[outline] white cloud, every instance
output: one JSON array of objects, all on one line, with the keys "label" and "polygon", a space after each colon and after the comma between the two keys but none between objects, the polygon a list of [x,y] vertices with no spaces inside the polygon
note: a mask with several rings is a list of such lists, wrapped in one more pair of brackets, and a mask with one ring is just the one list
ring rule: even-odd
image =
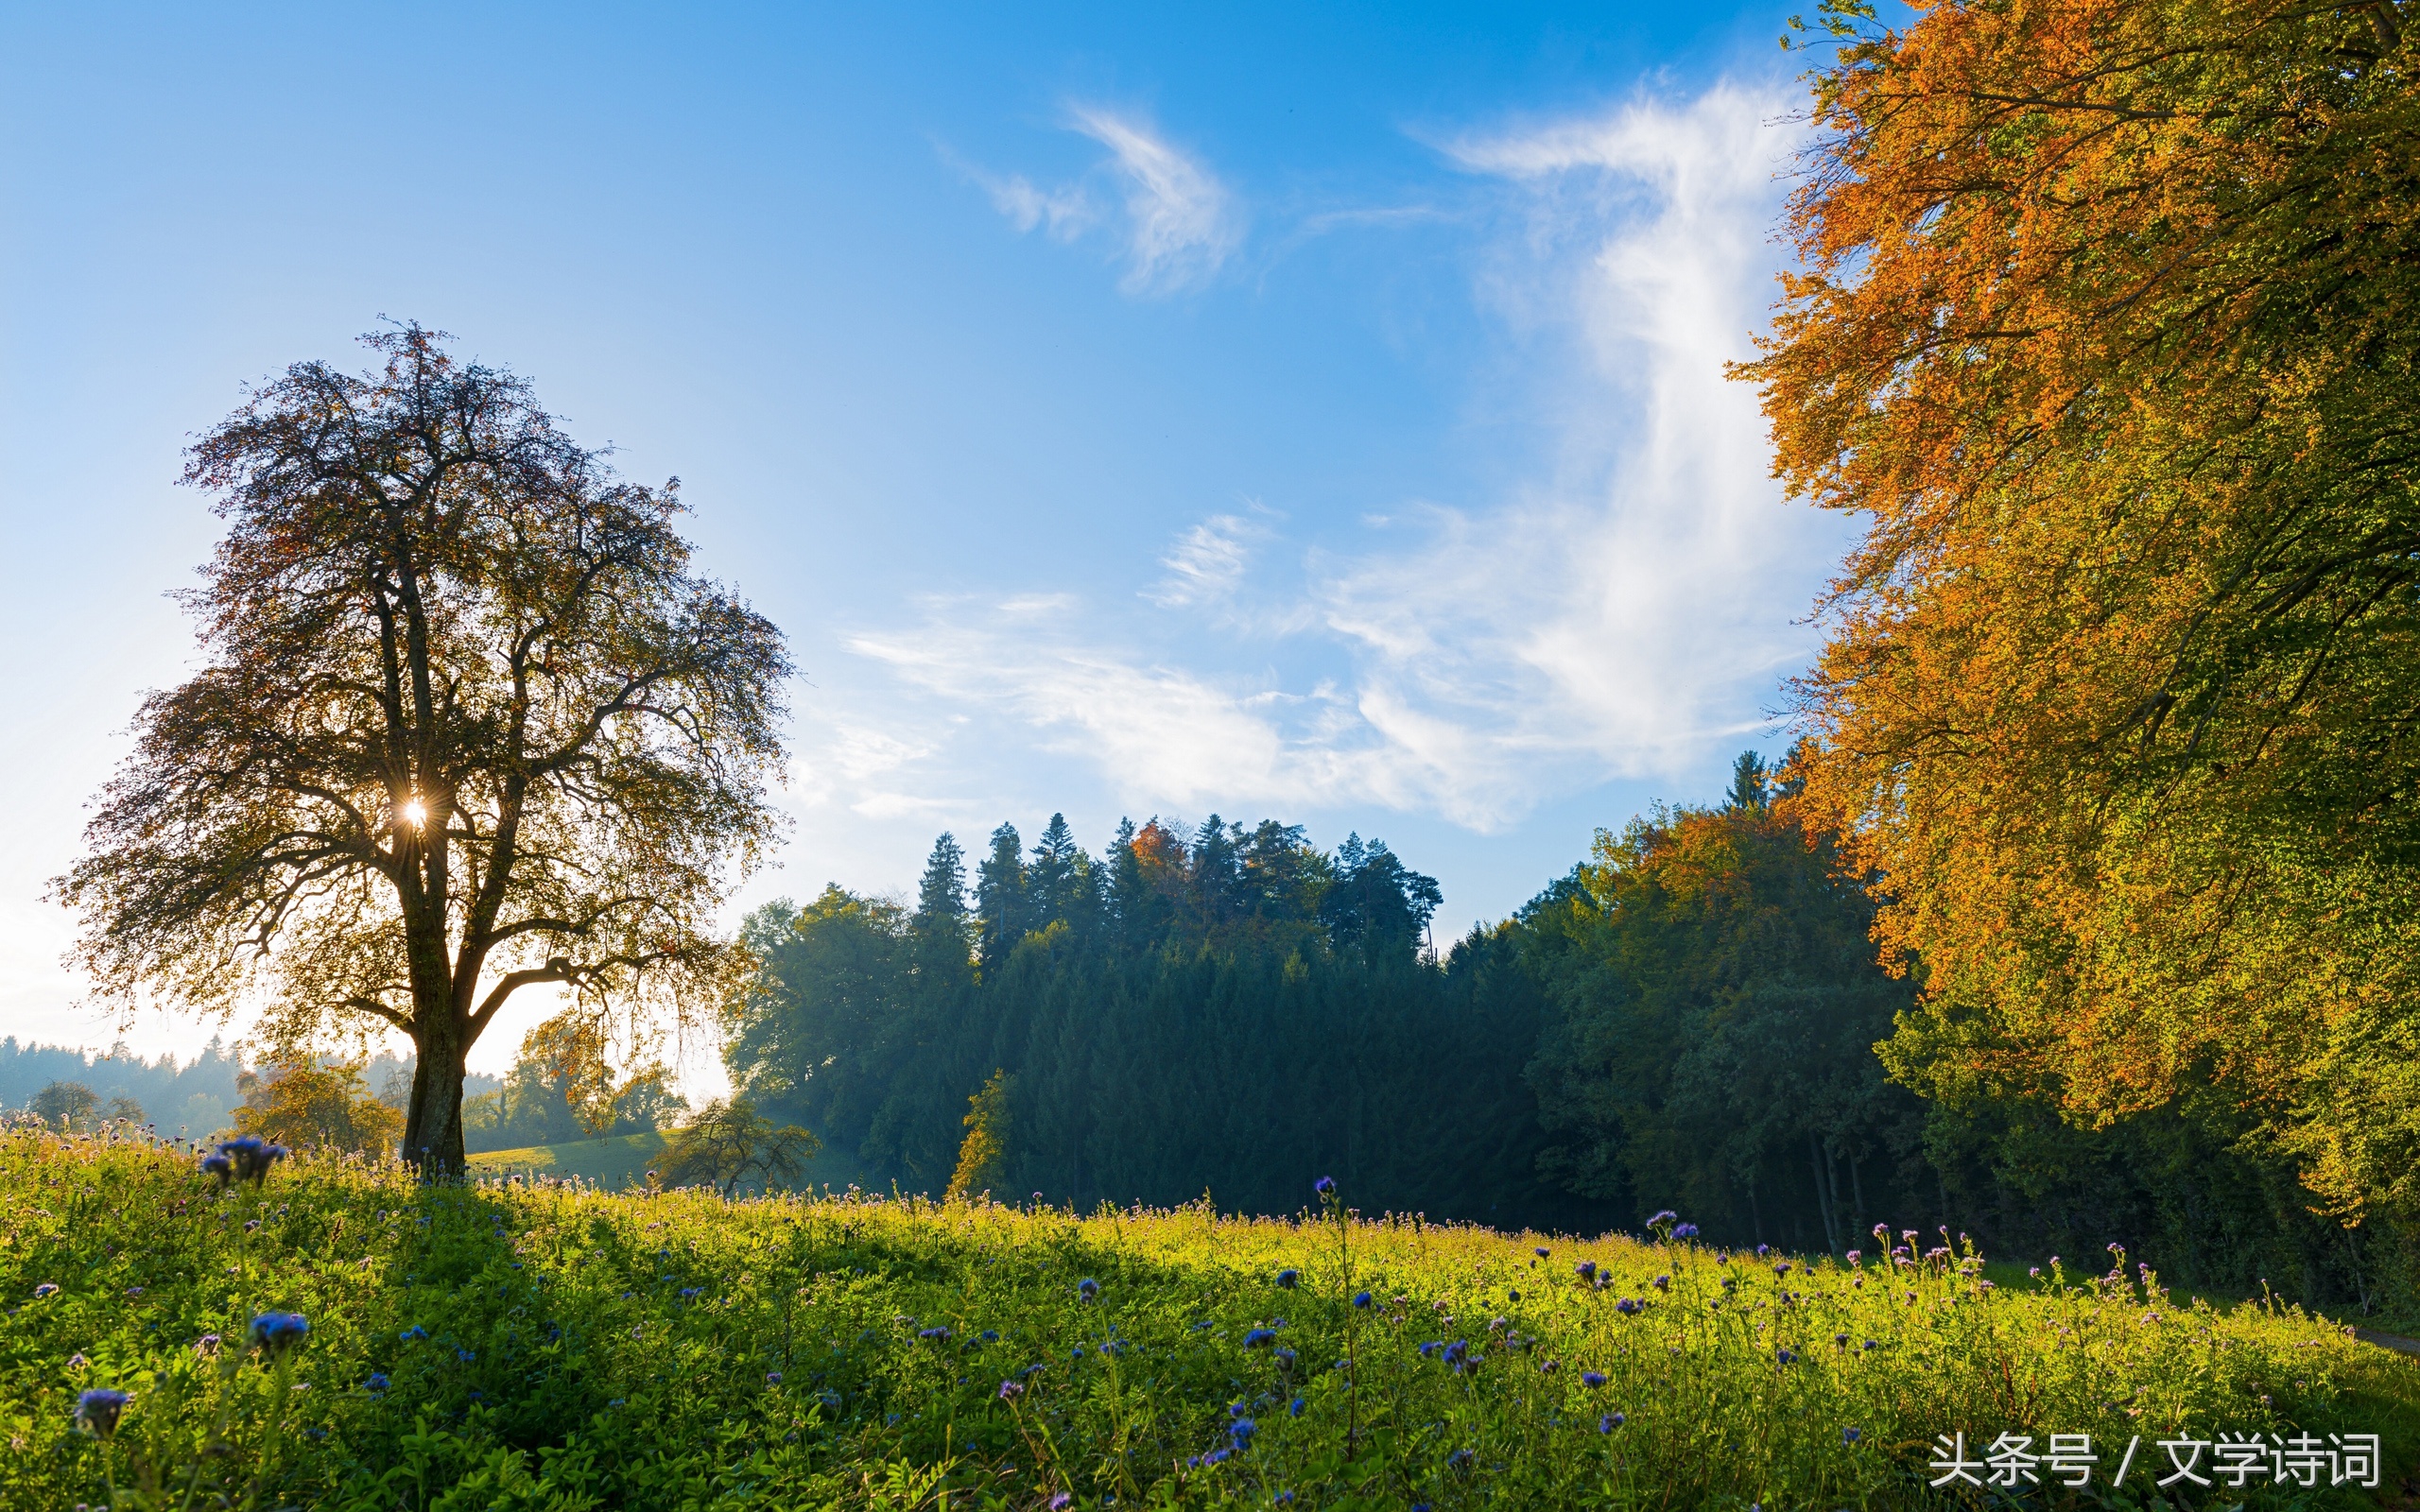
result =
[{"label": "white cloud", "polygon": [[1217,514],[1184,531],[1162,563],[1167,576],[1144,591],[1144,596],[1164,607],[1172,608],[1218,602],[1231,597],[1242,583],[1256,547],[1271,534],[1265,525],[1236,514]]},{"label": "white cloud", "polygon": [[[1144,598],[1171,618],[1121,631],[1064,596],[987,608],[937,603],[924,627],[861,637],[852,648],[925,690],[1033,729],[1047,747],[1087,757],[1133,801],[1198,806],[1262,801],[1282,810],[1359,803],[1432,812],[1481,831],[1505,825],[1540,799],[1610,778],[1674,774],[1760,729],[1778,677],[1811,650],[1812,634],[1798,622],[1838,556],[1845,526],[1780,502],[1754,392],[1723,377],[1724,363],[1746,355],[1771,299],[1777,173],[1794,142],[1780,95],[1725,83],[1685,104],[1644,99],[1598,115],[1462,140],[1444,148],[1481,201],[1466,218],[1494,227],[1480,254],[1478,297],[1502,321],[1529,387],[1518,398],[1548,445],[1492,500],[1460,508],[1411,501],[1367,524],[1374,535],[1271,564],[1272,532],[1244,514],[1214,514],[1178,536]],[[1216,196],[1098,120],[1084,129],[1115,149],[1166,245],[1212,246]],[[1320,679],[1215,670],[1234,659],[1199,632],[1203,626],[1288,638],[1298,662],[1324,657],[1332,670]],[[1290,602],[1246,615],[1237,600],[1247,584]],[[1135,278],[1173,266],[1175,254],[1136,250]]]},{"label": "white cloud", "polygon": [[[1069,243],[1095,230],[1111,230],[1117,237],[1126,272],[1120,286],[1132,295],[1163,295],[1200,285],[1212,278],[1242,243],[1247,218],[1236,197],[1203,163],[1181,151],[1140,117],[1098,106],[1070,106],[1067,127],[1108,148],[1110,155],[1088,178],[1044,189],[1020,174],[1001,178],[966,166],[1001,213],[1023,232],[1041,229],[1056,240]],[[1096,180],[1114,180],[1119,203],[1115,209],[1103,204]]]}]

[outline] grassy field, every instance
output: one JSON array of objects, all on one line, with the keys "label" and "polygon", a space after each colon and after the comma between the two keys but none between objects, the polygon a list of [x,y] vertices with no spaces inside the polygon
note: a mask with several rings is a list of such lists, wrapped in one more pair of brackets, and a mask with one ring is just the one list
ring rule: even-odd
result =
[{"label": "grassy field", "polygon": [[[357,1159],[299,1158],[223,1193],[181,1148],[0,1132],[0,1412],[12,1452],[0,1458],[0,1506],[448,1508],[1653,1507],[2151,1506],[2159,1438],[2380,1434],[2392,1488],[2420,1448],[2420,1367],[2290,1307],[2210,1308],[2169,1298],[2135,1271],[1990,1285],[1957,1254],[1805,1263],[1675,1242],[1513,1235],[1310,1210],[1293,1220],[1223,1218],[1205,1208],[1075,1213],[857,1196],[728,1203],[701,1191],[607,1194],[566,1180],[429,1188]],[[1929,1486],[1937,1435],[1963,1433],[1971,1461],[2002,1434],[2088,1434],[2103,1460],[2089,1486],[2068,1491],[2047,1462],[2014,1490]],[[2165,1505],[2371,1505],[2319,1472],[2319,1487],[2170,1487]],[[308,1335],[285,1352],[247,1347],[248,1321],[273,1311],[307,1318]],[[132,1393],[110,1435],[72,1422],[82,1392]],[[2105,1484],[2130,1440],[2140,1444],[2126,1486]]]},{"label": "grassy field", "polygon": [[[469,1173],[474,1179],[495,1179],[511,1177],[577,1178],[610,1191],[648,1184],[646,1177],[666,1146],[662,1133],[640,1133],[546,1145],[527,1146],[474,1154],[468,1157]],[[826,1147],[803,1165],[801,1187],[839,1191],[865,1179],[865,1172],[856,1161]]]},{"label": "grassy field", "polygon": [[466,1159],[470,1174],[475,1178],[499,1178],[512,1177],[576,1177],[614,1191],[633,1183],[645,1186],[645,1174],[666,1144],[661,1133],[649,1132],[556,1144],[520,1147],[472,1154]]}]

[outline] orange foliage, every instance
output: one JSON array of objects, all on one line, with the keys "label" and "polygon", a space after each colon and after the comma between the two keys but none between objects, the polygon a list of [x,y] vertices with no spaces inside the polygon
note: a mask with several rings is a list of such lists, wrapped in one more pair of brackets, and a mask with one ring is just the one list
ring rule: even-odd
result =
[{"label": "orange foliage", "polygon": [[2350,1045],[2408,1028],[2400,961],[2420,959],[2410,927],[2420,799],[2420,436],[2411,417],[2420,281],[2420,97],[2394,8],[2014,0],[1922,6],[1904,33],[1853,20],[1816,82],[1816,141],[1789,216],[1800,258],[1762,358],[1741,371],[1761,386],[1782,475],[1794,493],[1870,522],[1827,601],[1829,645],[1798,692],[1816,744],[1806,798],[1842,830],[1854,863],[1882,877],[1884,954],[1924,959],[1927,1009],[1897,1037],[1893,1069],[1934,1091],[2044,1090],[2086,1120],[2121,1115],[2202,1088],[2265,1115],[2308,1122]]}]

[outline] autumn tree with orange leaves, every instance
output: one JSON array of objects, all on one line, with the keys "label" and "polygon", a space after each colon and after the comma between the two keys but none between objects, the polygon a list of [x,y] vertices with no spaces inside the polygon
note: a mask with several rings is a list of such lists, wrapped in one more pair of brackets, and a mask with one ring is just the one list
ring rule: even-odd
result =
[{"label": "autumn tree with orange leaves", "polygon": [[1884,1051],[1899,1076],[1939,1097],[2045,1096],[2088,1125],[2163,1107],[2222,1109],[2344,1224],[2420,1215],[2420,96],[2409,7],[2017,0],[1922,6],[1903,31],[1858,5],[1827,9],[1829,60],[1813,75],[1812,141],[1789,211],[1798,261],[1763,355],[1741,372],[1760,387],[1789,490],[1867,523],[1827,600],[1829,644],[1797,692],[1812,736],[1806,799],[1841,828],[1853,863],[1880,879],[1879,945],[1888,959],[1921,960],[1925,991]]}]

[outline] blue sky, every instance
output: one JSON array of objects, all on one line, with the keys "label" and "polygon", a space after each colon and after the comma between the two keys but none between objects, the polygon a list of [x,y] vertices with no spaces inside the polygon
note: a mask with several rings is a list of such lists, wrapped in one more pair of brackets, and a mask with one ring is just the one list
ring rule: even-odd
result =
[{"label": "blue sky", "polygon": [[[417,318],[528,376],[579,438],[614,445],[628,474],[683,478],[702,563],[786,627],[800,666],[786,851],[742,897],[907,888],[939,831],[975,845],[1004,818],[1031,834],[1058,809],[1097,850],[1121,815],[1303,821],[1322,844],[1375,833],[1443,885],[1441,936],[1507,913],[1651,800],[1711,799],[1740,747],[1781,746],[1768,715],[1814,642],[1804,619],[1846,539],[1844,524],[1778,498],[1752,394],[1720,377],[1772,301],[1794,65],[1773,46],[1786,9],[1522,6],[1253,8],[10,7],[0,9],[0,644],[13,716],[0,733],[0,1017],[20,1037],[104,1044],[113,1036],[58,961],[73,925],[42,890],[66,866],[142,690],[178,679],[192,643],[169,600],[215,539],[203,499],[174,485],[181,446],[236,404],[241,384],[309,356],[364,365],[350,339],[386,317]],[[208,1028],[147,1017],[130,1041],[190,1049]],[[502,1062],[526,1023],[505,1022],[473,1062]]]}]

